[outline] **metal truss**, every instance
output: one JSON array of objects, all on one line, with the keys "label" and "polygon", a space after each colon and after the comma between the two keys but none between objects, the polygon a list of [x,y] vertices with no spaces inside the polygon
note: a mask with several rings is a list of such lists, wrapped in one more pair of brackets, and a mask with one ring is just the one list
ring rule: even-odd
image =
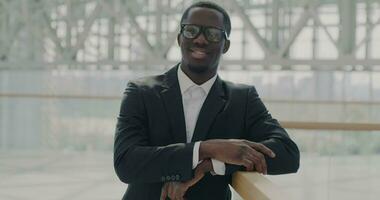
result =
[{"label": "metal truss", "polygon": [[[179,20],[183,11],[192,1],[178,0],[34,0],[0,0],[0,69],[144,69],[160,69],[169,67],[178,61],[179,55],[176,39],[179,30]],[[236,69],[236,65],[242,69],[281,69],[290,70],[294,69],[317,70],[375,70],[379,68],[380,62],[379,50],[377,50],[375,32],[379,34],[380,14],[380,2],[376,0],[221,0],[217,1],[231,13],[233,28],[231,38],[232,46],[229,53],[224,58],[221,65],[223,69]]]}]

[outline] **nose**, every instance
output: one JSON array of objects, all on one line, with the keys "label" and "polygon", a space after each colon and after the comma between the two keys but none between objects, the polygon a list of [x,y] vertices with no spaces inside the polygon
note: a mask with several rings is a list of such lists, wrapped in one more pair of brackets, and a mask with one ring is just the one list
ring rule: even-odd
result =
[{"label": "nose", "polygon": [[201,33],[198,35],[199,36],[193,39],[193,43],[200,44],[198,45],[203,45],[208,44],[208,42],[205,37],[203,33]]}]

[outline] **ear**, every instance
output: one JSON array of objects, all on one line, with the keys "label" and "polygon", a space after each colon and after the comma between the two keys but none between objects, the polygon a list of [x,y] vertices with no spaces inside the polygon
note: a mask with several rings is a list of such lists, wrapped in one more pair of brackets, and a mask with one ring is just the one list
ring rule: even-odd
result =
[{"label": "ear", "polygon": [[224,44],[223,53],[223,54],[227,52],[229,50],[230,44],[230,40],[226,40]]},{"label": "ear", "polygon": [[180,43],[180,34],[178,34],[177,37],[177,43],[180,47],[181,46]]}]

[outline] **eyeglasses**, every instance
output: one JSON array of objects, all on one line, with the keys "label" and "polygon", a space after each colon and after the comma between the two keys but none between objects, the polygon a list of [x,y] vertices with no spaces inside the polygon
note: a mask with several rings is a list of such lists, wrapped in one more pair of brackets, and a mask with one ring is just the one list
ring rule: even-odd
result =
[{"label": "eyeglasses", "polygon": [[228,37],[226,31],[218,28],[213,27],[209,27],[191,24],[182,24],[181,27],[181,33],[185,38],[189,39],[193,39],[197,38],[202,32],[205,37],[207,41],[215,43],[222,41],[223,37],[227,40],[228,40]]}]

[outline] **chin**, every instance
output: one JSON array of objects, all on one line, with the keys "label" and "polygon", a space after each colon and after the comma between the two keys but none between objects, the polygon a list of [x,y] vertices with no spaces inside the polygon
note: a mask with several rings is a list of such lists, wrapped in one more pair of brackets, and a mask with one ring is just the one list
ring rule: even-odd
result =
[{"label": "chin", "polygon": [[201,74],[206,72],[210,70],[209,66],[205,65],[199,65],[189,64],[188,67],[190,71],[194,73]]}]

